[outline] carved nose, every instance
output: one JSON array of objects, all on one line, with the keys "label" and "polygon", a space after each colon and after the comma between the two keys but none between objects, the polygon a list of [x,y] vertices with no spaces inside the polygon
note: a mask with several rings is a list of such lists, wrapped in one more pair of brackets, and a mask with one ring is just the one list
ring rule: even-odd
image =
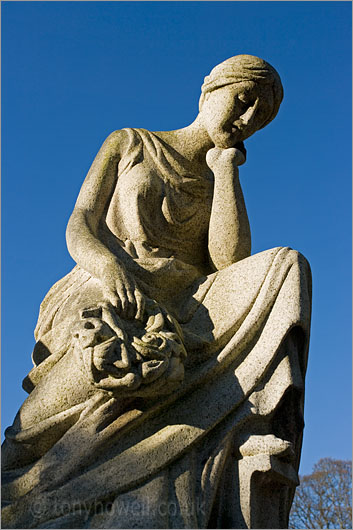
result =
[{"label": "carved nose", "polygon": [[258,98],[257,98],[253,106],[249,107],[245,113],[241,116],[240,115],[240,120],[242,124],[246,126],[247,125],[252,121],[255,116],[256,110],[257,110],[259,101]]},{"label": "carved nose", "polygon": [[254,110],[251,106],[240,118],[241,123],[244,125],[248,125],[252,118],[254,114]]}]

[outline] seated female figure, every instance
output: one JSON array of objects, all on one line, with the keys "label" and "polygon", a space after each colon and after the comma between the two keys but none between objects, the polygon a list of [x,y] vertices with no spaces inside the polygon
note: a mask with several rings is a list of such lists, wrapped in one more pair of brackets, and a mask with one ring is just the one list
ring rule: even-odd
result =
[{"label": "seated female figure", "polygon": [[[8,527],[103,528],[128,528],[285,527],[296,482],[301,445],[304,381],[310,322],[310,270],[304,257],[289,248],[276,248],[251,256],[250,229],[237,167],[246,161],[243,141],[276,117],[283,95],[280,77],[268,63],[253,56],[239,55],[217,65],[203,83],[199,114],[191,125],[176,131],[152,132],[142,129],[125,129],[112,133],[103,144],[85,180],[67,228],[67,244],[77,266],[51,289],[41,305],[33,357],[35,366],[23,383],[30,394],[7,432],[4,447],[4,522]],[[253,476],[261,473],[272,484],[270,497],[262,482],[254,486]],[[41,507],[38,513],[32,513],[35,502]]]}]

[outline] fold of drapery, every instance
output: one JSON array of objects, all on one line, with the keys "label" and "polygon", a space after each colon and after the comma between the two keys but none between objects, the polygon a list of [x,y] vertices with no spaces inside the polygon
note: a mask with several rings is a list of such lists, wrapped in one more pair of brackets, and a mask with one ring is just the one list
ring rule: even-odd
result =
[{"label": "fold of drapery", "polygon": [[[186,372],[185,380],[180,389],[148,409],[131,411],[128,417],[115,417],[116,411],[109,411],[110,403],[106,401],[92,409],[92,400],[86,404],[79,418],[43,456],[19,477],[11,479],[11,470],[6,484],[6,472],[3,498],[10,503],[3,511],[3,527],[24,528],[35,505],[38,517],[32,518],[36,527],[44,526],[51,520],[68,528],[68,515],[60,514],[60,507],[69,506],[73,517],[78,506],[85,506],[80,524],[90,525],[87,513],[97,500],[117,499],[126,492],[138,489],[168,469],[172,470],[176,462],[199,447],[217,431],[221,447],[227,433],[239,430],[243,422],[256,415],[267,417],[274,413],[290,388],[296,388],[302,396],[309,334],[311,288],[309,268],[306,261],[294,251],[286,248],[274,251],[271,265],[255,299],[250,299],[248,310],[236,332],[222,349],[202,364]],[[284,345],[288,336],[296,332],[301,338],[296,349],[286,353]],[[198,501],[205,494],[209,500],[214,497],[217,480],[210,485],[205,478],[203,489],[198,495]],[[89,461],[85,467],[84,454],[100,454],[95,462]],[[268,385],[272,386],[271,399],[261,397]],[[204,513],[198,515],[198,527],[205,527]],[[72,448],[83,447],[82,460]],[[214,472],[222,475],[222,465]],[[18,444],[24,435],[18,432]],[[249,258],[249,275],[251,271],[251,258]],[[30,443],[30,438],[21,442]],[[196,468],[202,466],[198,460]],[[105,423],[101,429],[102,417]],[[216,447],[214,458],[218,455]]]}]

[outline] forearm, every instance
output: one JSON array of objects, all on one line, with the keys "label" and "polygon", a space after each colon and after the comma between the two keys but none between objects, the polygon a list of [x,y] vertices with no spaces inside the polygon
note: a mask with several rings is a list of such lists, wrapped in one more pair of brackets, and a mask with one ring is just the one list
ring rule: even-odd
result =
[{"label": "forearm", "polygon": [[211,213],[209,231],[209,255],[212,263],[216,270],[222,269],[250,255],[251,249],[251,239],[250,228],[244,199],[239,180],[239,171],[236,165],[230,168],[226,168],[218,173],[215,171],[215,179],[214,194]]},{"label": "forearm", "polygon": [[106,214],[109,208],[110,202],[115,189],[118,176],[118,163],[125,149],[126,143],[124,139],[125,131],[116,131],[107,138],[99,152],[83,184],[72,215],[68,224],[66,235],[68,250],[73,258],[82,268],[101,281],[103,290],[103,297],[115,307],[118,313],[124,318],[142,318],[144,310],[144,300],[133,277],[126,271],[125,267],[105,243],[101,228],[105,223]]}]

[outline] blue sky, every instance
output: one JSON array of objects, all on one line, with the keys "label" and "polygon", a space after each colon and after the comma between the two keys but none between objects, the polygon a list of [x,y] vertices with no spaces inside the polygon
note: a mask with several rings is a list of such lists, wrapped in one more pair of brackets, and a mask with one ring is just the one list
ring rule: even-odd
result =
[{"label": "blue sky", "polygon": [[11,423],[26,395],[20,383],[32,366],[30,357],[34,342],[33,333],[41,301],[52,284],[67,273],[74,264],[66,249],[65,228],[84,178],[102,142],[111,131],[125,127],[141,127],[152,130],[170,130],[188,125],[196,116],[201,83],[213,66],[231,56],[241,53],[253,54],[268,60],[280,72],[286,96],[275,121],[247,141],[248,161],[241,169],[241,179],[252,229],[253,253],[277,246],[289,246],[302,252],[310,262],[313,274],[313,317],[307,381],[305,418],[306,424],[300,473],[308,473],[320,457],[351,459],[351,2],[266,2],[6,2],[2,3],[2,431]]}]

